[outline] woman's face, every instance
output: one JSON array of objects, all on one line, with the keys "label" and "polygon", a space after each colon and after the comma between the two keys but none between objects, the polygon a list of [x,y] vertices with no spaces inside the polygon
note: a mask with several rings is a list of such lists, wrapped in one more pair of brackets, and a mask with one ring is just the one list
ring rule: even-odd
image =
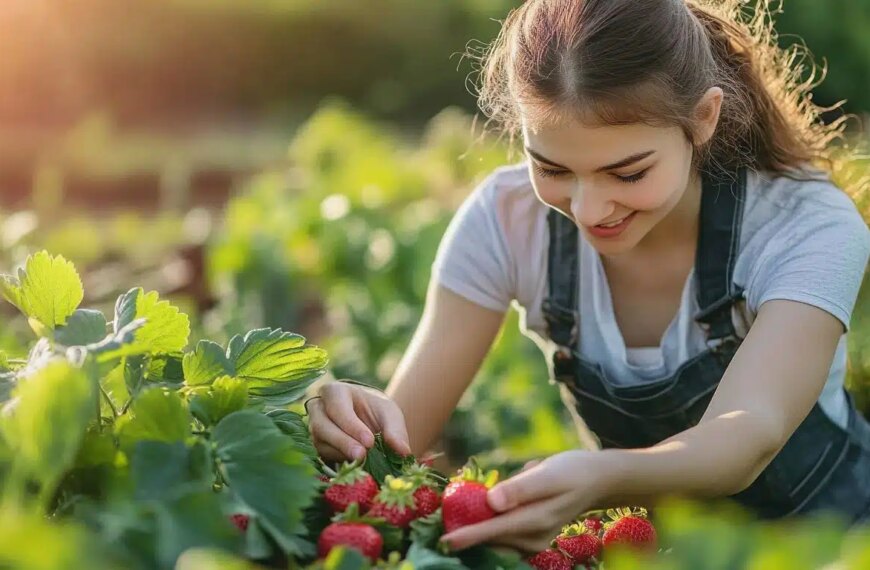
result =
[{"label": "woman's face", "polygon": [[675,209],[687,193],[692,173],[693,147],[679,127],[657,127],[640,124],[622,125],[590,125],[574,120],[551,126],[533,128],[523,125],[523,136],[533,186],[539,199],[574,220],[592,246],[603,255],[617,255],[632,250],[661,222]]}]

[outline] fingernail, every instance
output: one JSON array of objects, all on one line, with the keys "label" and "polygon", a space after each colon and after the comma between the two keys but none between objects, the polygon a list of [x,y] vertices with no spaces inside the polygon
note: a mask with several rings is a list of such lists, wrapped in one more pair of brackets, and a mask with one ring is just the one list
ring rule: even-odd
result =
[{"label": "fingernail", "polygon": [[361,442],[367,447],[372,447],[375,443],[373,434],[369,432],[362,432],[360,438]]},{"label": "fingernail", "polygon": [[360,460],[364,458],[366,454],[366,450],[362,447],[358,446],[354,446],[351,451],[352,457],[357,460]]}]

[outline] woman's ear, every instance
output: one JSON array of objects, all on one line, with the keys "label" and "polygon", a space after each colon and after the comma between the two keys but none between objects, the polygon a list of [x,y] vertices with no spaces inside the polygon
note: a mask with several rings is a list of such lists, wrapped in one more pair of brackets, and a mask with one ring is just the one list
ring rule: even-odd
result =
[{"label": "woman's ear", "polygon": [[694,109],[695,137],[694,145],[699,146],[706,144],[713,135],[718,124],[724,95],[723,89],[714,86],[707,90]]}]

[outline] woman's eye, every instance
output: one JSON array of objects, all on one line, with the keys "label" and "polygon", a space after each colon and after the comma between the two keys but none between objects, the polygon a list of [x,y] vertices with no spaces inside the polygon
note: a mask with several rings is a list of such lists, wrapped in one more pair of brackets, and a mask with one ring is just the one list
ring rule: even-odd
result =
[{"label": "woman's eye", "polygon": [[534,163],[534,168],[537,174],[542,177],[555,177],[566,174],[566,171],[562,171],[546,169]]},{"label": "woman's eye", "polygon": [[614,174],[615,177],[622,182],[627,183],[634,183],[638,182],[645,177],[649,169],[646,169],[632,175],[624,176]]}]

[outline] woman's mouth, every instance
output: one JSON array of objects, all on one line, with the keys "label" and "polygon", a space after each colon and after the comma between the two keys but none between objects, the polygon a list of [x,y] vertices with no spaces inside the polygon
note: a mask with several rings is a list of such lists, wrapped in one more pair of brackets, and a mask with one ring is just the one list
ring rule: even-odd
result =
[{"label": "woman's mouth", "polygon": [[586,228],[588,232],[596,238],[605,239],[612,239],[617,237],[622,234],[634,218],[637,212],[636,211],[618,220],[615,220],[606,224],[601,224],[591,227],[587,226]]}]

